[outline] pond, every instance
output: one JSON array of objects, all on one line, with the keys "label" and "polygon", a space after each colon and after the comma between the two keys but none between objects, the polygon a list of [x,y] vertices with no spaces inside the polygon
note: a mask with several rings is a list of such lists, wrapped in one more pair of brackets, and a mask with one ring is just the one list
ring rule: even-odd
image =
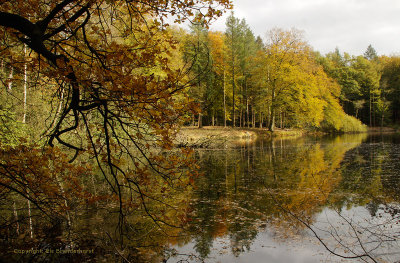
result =
[{"label": "pond", "polygon": [[[122,225],[117,206],[106,199],[82,204],[70,201],[71,209],[66,219],[59,217],[49,219],[22,198],[3,195],[10,199],[0,198],[0,212],[3,222],[11,222],[7,227],[0,227],[0,262],[113,262],[222,263],[241,262],[248,263],[271,262],[275,263],[318,262],[400,262],[400,135],[381,135],[355,134],[349,135],[318,137],[305,137],[287,140],[277,139],[270,141],[261,140],[221,149],[199,149],[194,152],[201,175],[195,178],[192,186],[165,191],[152,185],[145,190],[160,195],[156,201],[146,200],[149,213],[138,206],[128,210]],[[106,182],[99,176],[82,176],[86,187],[94,192],[108,194]],[[192,177],[181,177],[185,185]],[[155,224],[155,218],[166,224]],[[14,218],[22,219],[15,225]]]},{"label": "pond", "polygon": [[398,224],[400,217],[400,136],[377,134],[378,135],[356,134],[318,138],[308,137],[292,140],[259,141],[227,149],[196,150],[196,154],[203,176],[198,177],[195,183],[196,187],[191,193],[189,227],[181,236],[170,239],[168,252],[165,257],[166,262],[277,262],[400,262],[400,228]]}]

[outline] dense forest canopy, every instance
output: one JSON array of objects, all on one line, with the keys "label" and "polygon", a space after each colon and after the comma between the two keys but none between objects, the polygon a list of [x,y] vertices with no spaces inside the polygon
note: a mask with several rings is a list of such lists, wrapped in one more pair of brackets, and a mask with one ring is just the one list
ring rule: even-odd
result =
[{"label": "dense forest canopy", "polygon": [[[55,1],[41,0],[19,1],[9,0],[0,2],[0,86],[0,209],[4,212],[0,219],[4,252],[21,244],[39,245],[44,239],[58,247],[72,241],[83,247],[89,242],[79,234],[82,230],[81,218],[94,208],[108,211],[111,218],[107,223],[118,228],[119,234],[102,233],[91,241],[95,243],[104,238],[112,240],[106,245],[136,248],[120,257],[139,258],[141,249],[154,245],[154,239],[137,240],[131,237],[140,235],[153,236],[168,232],[173,235],[185,222],[187,195],[196,172],[190,149],[174,148],[173,138],[183,125],[211,125],[276,129],[297,128],[335,132],[364,132],[367,126],[396,125],[400,120],[400,82],[400,58],[380,56],[370,45],[364,55],[355,57],[337,50],[323,56],[309,46],[299,30],[270,29],[265,37],[255,36],[246,21],[231,14],[227,20],[225,33],[209,31],[208,24],[232,6],[228,0],[135,1],[73,0]],[[190,19],[191,25],[188,30],[167,25],[172,15],[178,24]],[[66,228],[70,236],[60,239]]]},{"label": "dense forest canopy", "polygon": [[[364,56],[353,56],[347,53],[341,53],[338,49],[323,56],[311,47],[304,38],[302,32],[296,29],[286,30],[278,28],[272,28],[262,37],[254,35],[246,21],[235,18],[233,11],[227,19],[225,32],[212,32],[200,23],[196,25],[197,29],[191,29],[186,38],[186,45],[192,48],[191,53],[197,53],[199,59],[195,61],[197,73],[192,75],[196,80],[196,86],[192,86],[193,97],[200,105],[202,118],[198,120],[197,125],[220,125],[236,127],[266,127],[273,132],[275,127],[313,129],[338,132],[359,131],[365,130],[363,124],[369,126],[386,126],[395,125],[399,122],[396,101],[396,75],[393,71],[393,66],[398,57],[379,56],[371,44],[367,47]],[[196,51],[195,40],[202,48]],[[201,70],[208,73],[199,74]]]}]

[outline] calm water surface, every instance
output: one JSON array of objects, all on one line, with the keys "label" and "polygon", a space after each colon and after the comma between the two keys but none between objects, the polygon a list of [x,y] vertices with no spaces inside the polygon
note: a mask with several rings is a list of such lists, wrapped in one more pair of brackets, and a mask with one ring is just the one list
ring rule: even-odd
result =
[{"label": "calm water surface", "polygon": [[[240,145],[232,149],[200,150],[196,152],[204,176],[198,178],[192,194],[190,208],[190,226],[183,237],[171,239],[171,255],[167,256],[167,262],[278,262],[400,262],[400,246],[398,242],[400,231],[398,224],[400,213],[400,137],[393,135],[373,135],[359,134],[320,138],[304,138],[293,140],[276,140],[272,142],[260,141],[252,144]],[[351,258],[346,259],[333,255],[335,254]]]}]

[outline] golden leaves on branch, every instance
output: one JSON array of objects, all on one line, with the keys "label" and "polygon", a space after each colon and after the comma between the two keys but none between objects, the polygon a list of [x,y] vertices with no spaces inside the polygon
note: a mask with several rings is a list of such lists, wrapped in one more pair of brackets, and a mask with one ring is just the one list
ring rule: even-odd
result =
[{"label": "golden leaves on branch", "polygon": [[[173,150],[172,138],[186,113],[196,108],[182,91],[188,86],[188,81],[176,58],[177,41],[165,27],[163,23],[167,16],[176,15],[176,20],[199,19],[202,15],[208,21],[221,15],[224,9],[230,7],[229,1],[188,0],[178,1],[154,0],[134,1],[104,1],[100,0],[58,1],[31,0],[27,2],[15,1],[0,4],[0,11],[17,16],[37,31],[28,33],[18,27],[0,26],[1,33],[5,33],[7,37],[0,44],[1,54],[8,54],[7,63],[16,64],[20,61],[15,58],[19,48],[25,44],[33,51],[31,71],[37,73],[39,83],[45,81],[52,85],[43,85],[49,94],[59,94],[59,102],[52,112],[54,121],[47,132],[50,136],[49,145],[56,141],[66,147],[59,149],[30,144],[1,148],[1,187],[11,190],[29,200],[45,211],[61,213],[69,208],[102,199],[111,200],[113,206],[135,208],[140,204],[145,206],[145,200],[155,207],[163,202],[153,202],[150,196],[168,196],[168,187],[172,187],[171,193],[175,193],[190,182],[188,172],[194,165],[189,150]],[[68,147],[76,152],[74,164],[69,163]],[[97,161],[97,169],[87,166],[85,159]],[[87,182],[89,177],[94,178],[92,189]],[[96,192],[97,183],[103,188]],[[163,214],[167,220],[170,215]],[[197,18],[192,18],[199,11]]]}]

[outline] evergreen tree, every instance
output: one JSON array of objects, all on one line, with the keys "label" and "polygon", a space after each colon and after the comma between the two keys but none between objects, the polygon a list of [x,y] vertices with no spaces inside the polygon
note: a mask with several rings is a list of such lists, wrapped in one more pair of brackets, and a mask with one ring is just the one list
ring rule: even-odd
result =
[{"label": "evergreen tree", "polygon": [[373,61],[377,60],[378,56],[376,51],[372,46],[371,44],[370,44],[364,54],[364,58],[369,59],[367,60]]},{"label": "evergreen tree", "polygon": [[184,51],[184,58],[187,63],[191,64],[192,80],[192,86],[190,90],[191,97],[200,105],[200,111],[198,115],[198,127],[201,128],[203,124],[202,116],[204,111],[206,111],[210,104],[207,100],[207,90],[210,86],[212,81],[212,75],[209,74],[212,67],[212,62],[210,59],[210,54],[208,44],[208,30],[205,26],[205,21],[200,21],[190,25],[190,34],[185,44]]},{"label": "evergreen tree", "polygon": [[227,30],[226,28],[225,37],[227,49],[227,62],[230,66],[230,74],[232,89],[232,127],[236,127],[236,92],[237,94],[236,87],[236,83],[239,73],[239,55],[241,47],[241,43],[240,39],[242,34],[241,30],[240,21],[239,19],[234,17],[233,11],[227,19],[226,24]]}]

